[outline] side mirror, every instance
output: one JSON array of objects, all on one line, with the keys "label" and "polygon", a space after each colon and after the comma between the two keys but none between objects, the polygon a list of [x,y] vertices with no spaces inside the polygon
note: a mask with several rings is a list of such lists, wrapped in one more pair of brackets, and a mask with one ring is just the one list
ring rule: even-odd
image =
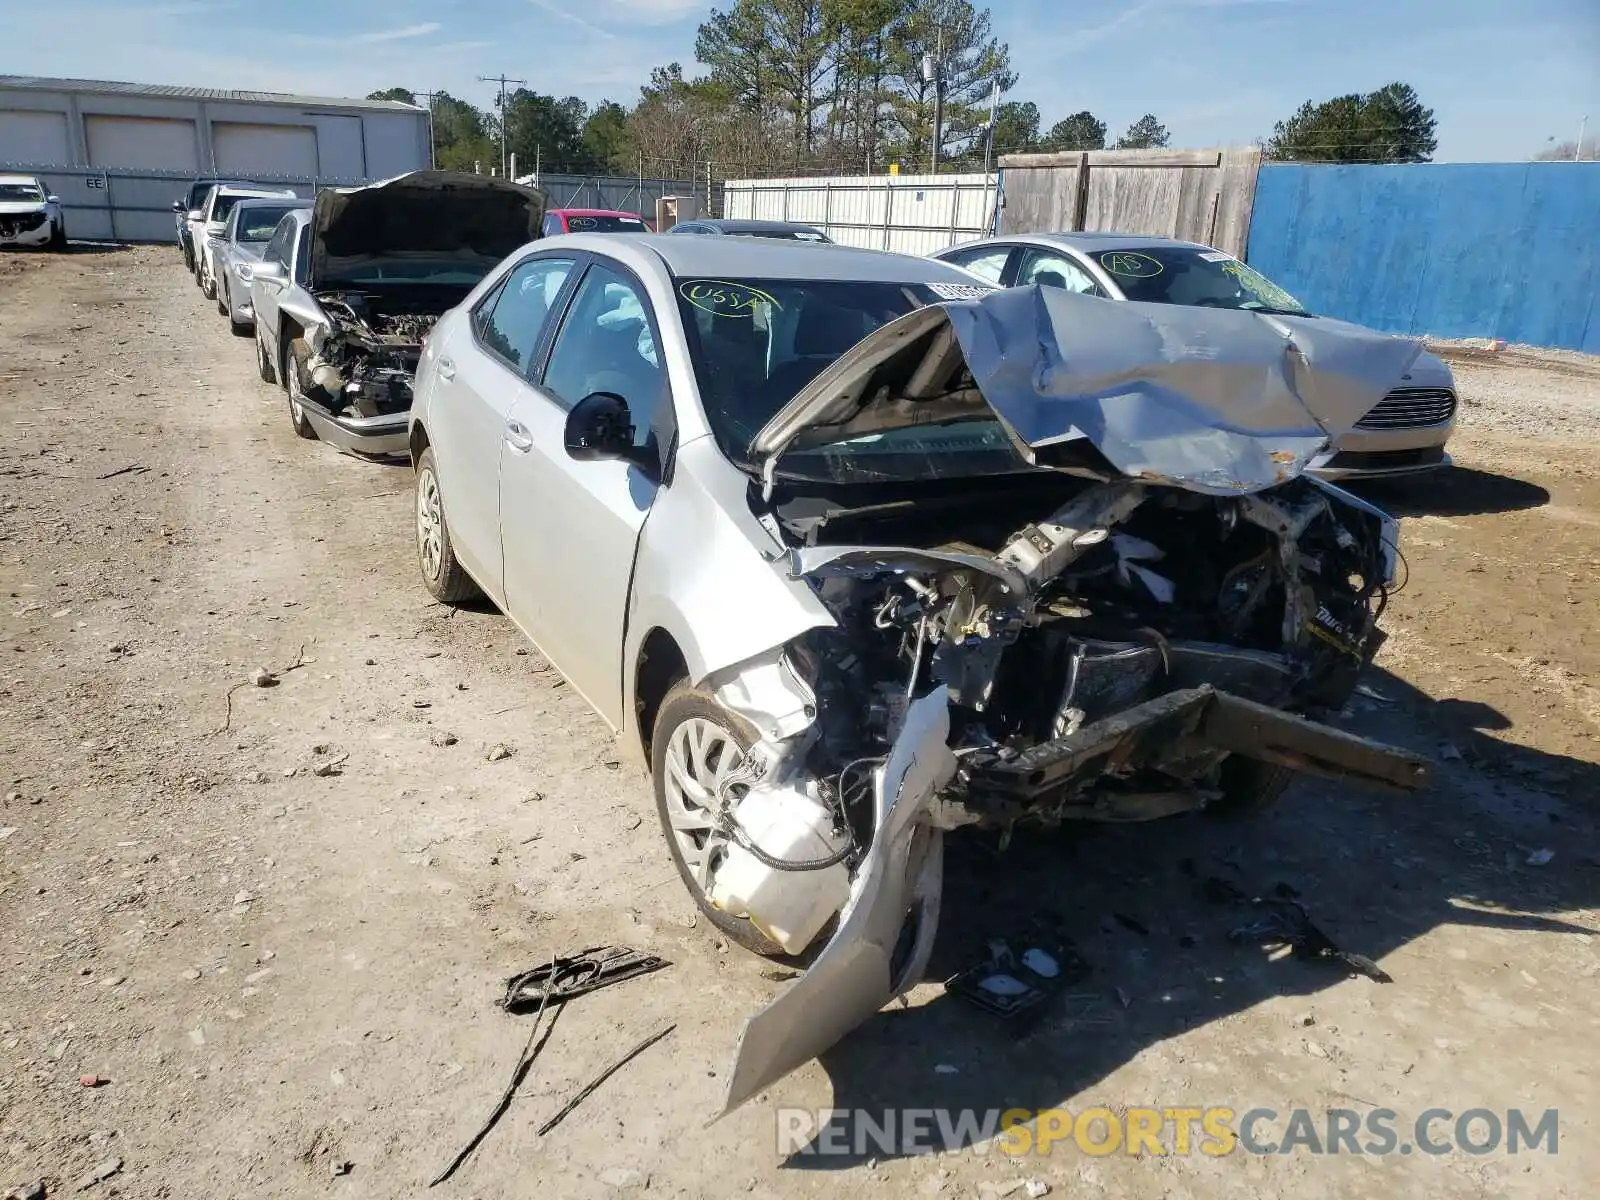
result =
[{"label": "side mirror", "polygon": [[584,397],[568,414],[564,434],[564,445],[569,456],[580,461],[592,461],[609,459],[634,459],[634,428],[625,398],[613,393],[597,392]]},{"label": "side mirror", "polygon": [[204,217],[204,212],[200,209],[192,209],[187,211],[186,215],[189,220],[196,221],[201,221]]},{"label": "side mirror", "polygon": [[60,204],[60,199],[58,195],[51,194],[46,196],[47,203],[56,204]]},{"label": "side mirror", "polygon": [[184,201],[180,199],[173,202],[170,208],[176,213],[185,213],[186,211]]},{"label": "side mirror", "polygon": [[251,279],[278,279],[284,276],[284,267],[276,261],[263,259],[251,265]]}]

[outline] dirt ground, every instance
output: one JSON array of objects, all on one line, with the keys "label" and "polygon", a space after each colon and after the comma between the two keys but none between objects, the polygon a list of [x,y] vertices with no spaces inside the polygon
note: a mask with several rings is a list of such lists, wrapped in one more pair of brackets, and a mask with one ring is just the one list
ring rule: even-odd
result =
[{"label": "dirt ground", "polygon": [[[474,1132],[506,1085],[531,1023],[494,1007],[505,977],[563,950],[621,941],[671,958],[668,971],[587,997],[565,1010],[509,1113],[439,1196],[1024,1196],[1023,1179],[1066,1193],[1172,1198],[1579,1197],[1600,1177],[1595,1039],[1600,1031],[1600,443],[1585,424],[1600,407],[1600,367],[1572,356],[1458,359],[1465,418],[1449,474],[1366,493],[1402,514],[1410,579],[1385,618],[1392,635],[1351,726],[1431,753],[1440,764],[1430,790],[1404,800],[1301,782],[1269,816],[1245,827],[1195,819],[1014,843],[954,843],[934,979],[956,970],[992,937],[1041,910],[1061,913],[1092,973],[1057,1012],[1020,1039],[928,983],[758,1101],[710,1127],[742,1020],[784,986],[770,965],[717,942],[685,896],[666,855],[646,783],[601,724],[497,612],[431,604],[413,566],[409,469],[357,460],[293,437],[281,392],[256,381],[252,354],[193,287],[172,247],[0,256],[0,1189],[38,1180],[69,1194],[102,1164],[121,1168],[85,1193],[137,1197],[415,1197]],[[1014,1161],[989,1142],[931,1155],[788,1158],[777,1151],[776,1106],[808,1108],[1177,1106],[1394,1108],[1406,1123],[1426,1108],[1559,1111],[1559,1154],[1090,1156],[1072,1147]],[[1389,985],[1230,941],[1239,913],[1201,898],[1207,876],[1253,893],[1292,886],[1327,933],[1391,973]],[[600,1068],[668,1021],[678,1026],[542,1139],[535,1129]],[[1523,403],[1590,416],[1520,428],[1495,419]],[[285,672],[275,689],[247,684],[258,665]]]}]

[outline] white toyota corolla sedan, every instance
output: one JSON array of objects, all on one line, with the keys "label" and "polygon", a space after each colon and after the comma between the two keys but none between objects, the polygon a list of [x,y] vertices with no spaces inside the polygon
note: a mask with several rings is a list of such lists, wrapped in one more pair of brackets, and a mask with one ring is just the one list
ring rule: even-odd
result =
[{"label": "white toyota corolla sedan", "polygon": [[1297,770],[1407,791],[1425,774],[1419,759],[1318,724],[1314,717],[1343,705],[1383,637],[1375,625],[1393,581],[1397,528],[1378,510],[1304,470],[1396,384],[1419,353],[1415,342],[1241,311],[1100,301],[1047,287],[993,288],[953,265],[871,251],[742,239],[608,234],[533,241],[501,264],[427,336],[409,423],[419,564],[426,588],[446,603],[486,592],[649,765],[666,846],[695,901],[720,930],[756,952],[806,956],[809,970],[746,1026],[725,1103],[736,1105],[829,1046],[921,975],[938,922],[944,831],[967,825],[1004,831],[1071,820],[1146,820],[1194,810],[1242,814],[1272,803]]}]

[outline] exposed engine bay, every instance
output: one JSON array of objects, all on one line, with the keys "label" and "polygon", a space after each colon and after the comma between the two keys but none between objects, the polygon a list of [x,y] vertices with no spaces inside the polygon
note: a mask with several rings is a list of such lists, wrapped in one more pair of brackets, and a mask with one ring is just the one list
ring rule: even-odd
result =
[{"label": "exposed engine bay", "polygon": [[313,329],[308,340],[313,354],[306,364],[307,378],[331,413],[368,417],[404,413],[411,407],[413,382],[425,338],[442,315],[467,295],[470,287],[429,285],[381,289],[325,291],[316,296],[329,325]]},{"label": "exposed engine bay", "polygon": [[[1021,496],[1053,497],[1041,520],[1002,533],[1020,491],[967,487],[946,502],[884,503],[852,508],[807,497],[776,497],[773,514],[788,546],[787,571],[810,581],[835,620],[725,681],[717,698],[743,712],[760,699],[775,735],[755,747],[721,789],[727,851],[711,877],[710,900],[795,955],[813,948],[835,916],[840,924],[804,977],[747,1024],[725,1102],[730,1109],[827,1046],[888,998],[920,979],[938,925],[943,831],[970,825],[999,831],[1003,843],[1017,828],[1073,820],[1144,821],[1201,809],[1269,803],[1295,771],[1411,791],[1425,779],[1424,760],[1308,719],[1342,706],[1384,638],[1376,625],[1395,582],[1395,525],[1381,510],[1305,476],[1260,493],[1222,497],[1128,480],[1101,483],[1044,474],[1020,485]],[[788,690],[810,721],[790,736],[772,698]]]}]

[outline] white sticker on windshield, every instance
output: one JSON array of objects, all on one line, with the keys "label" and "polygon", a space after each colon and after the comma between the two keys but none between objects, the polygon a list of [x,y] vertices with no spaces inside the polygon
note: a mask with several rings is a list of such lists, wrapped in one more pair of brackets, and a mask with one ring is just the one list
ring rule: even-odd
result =
[{"label": "white sticker on windshield", "polygon": [[1199,254],[1201,260],[1209,262],[1221,262],[1232,261],[1232,256],[1224,252],[1214,251],[1210,251]]},{"label": "white sticker on windshield", "polygon": [[926,285],[934,294],[945,300],[960,300],[979,299],[1000,289],[996,287],[977,284],[951,283],[939,282]]}]

